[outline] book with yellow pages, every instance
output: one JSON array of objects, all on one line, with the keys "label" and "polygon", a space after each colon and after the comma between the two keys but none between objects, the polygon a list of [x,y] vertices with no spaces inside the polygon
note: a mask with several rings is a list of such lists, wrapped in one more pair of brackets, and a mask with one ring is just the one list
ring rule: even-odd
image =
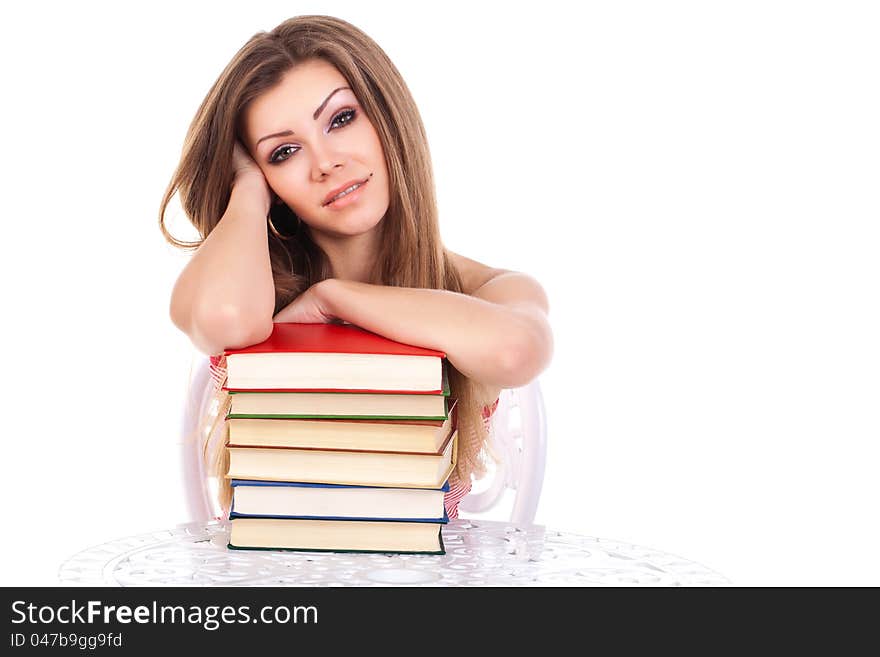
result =
[{"label": "book with yellow pages", "polygon": [[453,417],[451,413],[445,420],[389,420],[384,422],[367,420],[228,418],[228,445],[241,447],[281,447],[402,452],[437,452],[453,431]]},{"label": "book with yellow pages", "polygon": [[456,464],[458,433],[456,429],[436,452],[417,452],[340,450],[282,447],[246,447],[228,446],[229,462],[227,478],[260,480],[408,488],[441,488]]},{"label": "book with yellow pages", "polygon": [[334,520],[371,520],[441,522],[449,521],[445,509],[445,494],[451,489],[448,481],[440,489],[430,489],[348,486],[344,485],[244,480],[232,479],[233,497],[229,518],[246,517],[263,517]]},{"label": "book with yellow pages", "polygon": [[252,549],[329,552],[362,552],[431,554],[444,555],[445,551],[442,539],[442,523],[428,522],[290,519],[241,517],[232,519],[228,547],[232,549]]}]

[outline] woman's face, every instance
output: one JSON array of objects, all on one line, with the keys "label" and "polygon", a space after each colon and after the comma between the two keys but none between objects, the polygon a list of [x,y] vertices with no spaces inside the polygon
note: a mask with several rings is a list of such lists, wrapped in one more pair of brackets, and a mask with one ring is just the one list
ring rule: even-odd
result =
[{"label": "woman's face", "polygon": [[[389,203],[388,175],[381,143],[375,130],[344,78],[333,65],[322,60],[310,60],[287,72],[281,83],[250,103],[244,115],[245,139],[249,150],[274,193],[313,230],[335,236],[352,236],[367,232],[377,226],[386,213]],[[363,181],[361,188],[328,205],[325,198],[333,191]]]}]

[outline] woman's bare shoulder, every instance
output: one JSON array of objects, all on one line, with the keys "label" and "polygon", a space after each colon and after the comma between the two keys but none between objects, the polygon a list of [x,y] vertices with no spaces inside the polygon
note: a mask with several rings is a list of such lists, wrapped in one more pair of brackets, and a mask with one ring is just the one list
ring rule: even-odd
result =
[{"label": "woman's bare shoulder", "polygon": [[480,287],[493,278],[506,270],[491,267],[487,265],[453,252],[451,250],[447,250],[453,263],[457,268],[462,279],[464,293],[470,295]]}]

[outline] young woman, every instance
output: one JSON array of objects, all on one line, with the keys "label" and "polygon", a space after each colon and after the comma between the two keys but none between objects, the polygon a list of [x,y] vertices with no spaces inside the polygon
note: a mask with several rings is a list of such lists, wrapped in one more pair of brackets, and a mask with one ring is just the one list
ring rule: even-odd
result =
[{"label": "young woman", "polygon": [[[484,474],[487,420],[502,388],[524,386],[547,366],[553,350],[547,298],[541,286],[527,274],[494,268],[445,249],[440,238],[431,162],[424,128],[411,94],[393,63],[376,43],[350,23],[328,16],[299,16],[252,37],[232,59],[208,93],[189,128],[180,162],[161,202],[159,228],[171,244],[196,251],[174,286],[170,310],[172,322],[188,335],[197,348],[212,357],[218,413],[205,450],[212,474],[223,482],[225,452],[215,435],[229,397],[221,390],[224,349],[247,346],[267,339],[274,322],[347,322],[397,341],[442,350],[447,354],[451,396],[458,400],[459,458],[445,499],[450,518],[457,517],[458,502],[470,489],[471,476]],[[163,222],[167,205],[178,190],[183,209],[203,239],[195,243],[181,242],[169,234]],[[223,484],[219,490],[220,505],[228,512],[231,488]]]}]

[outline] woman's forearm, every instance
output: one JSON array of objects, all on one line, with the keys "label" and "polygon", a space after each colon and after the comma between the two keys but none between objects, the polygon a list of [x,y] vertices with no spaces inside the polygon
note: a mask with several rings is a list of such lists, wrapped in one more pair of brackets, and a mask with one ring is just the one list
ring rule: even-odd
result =
[{"label": "woman's forearm", "polygon": [[268,250],[267,229],[268,200],[260,187],[246,180],[235,184],[227,208],[219,222],[200,246],[180,275],[173,289],[170,312],[173,323],[189,335],[197,347],[207,352],[233,345],[220,343],[241,342],[263,333],[265,328],[271,329],[271,318],[274,311],[275,295]]},{"label": "woman's forearm", "polygon": [[337,279],[328,279],[320,284],[320,292],[333,315],[362,328],[400,342],[444,351],[452,364],[465,375],[483,384],[505,388],[521,385],[517,368],[522,359],[523,349],[528,349],[531,324],[515,310],[469,295],[443,290],[383,286]]}]

